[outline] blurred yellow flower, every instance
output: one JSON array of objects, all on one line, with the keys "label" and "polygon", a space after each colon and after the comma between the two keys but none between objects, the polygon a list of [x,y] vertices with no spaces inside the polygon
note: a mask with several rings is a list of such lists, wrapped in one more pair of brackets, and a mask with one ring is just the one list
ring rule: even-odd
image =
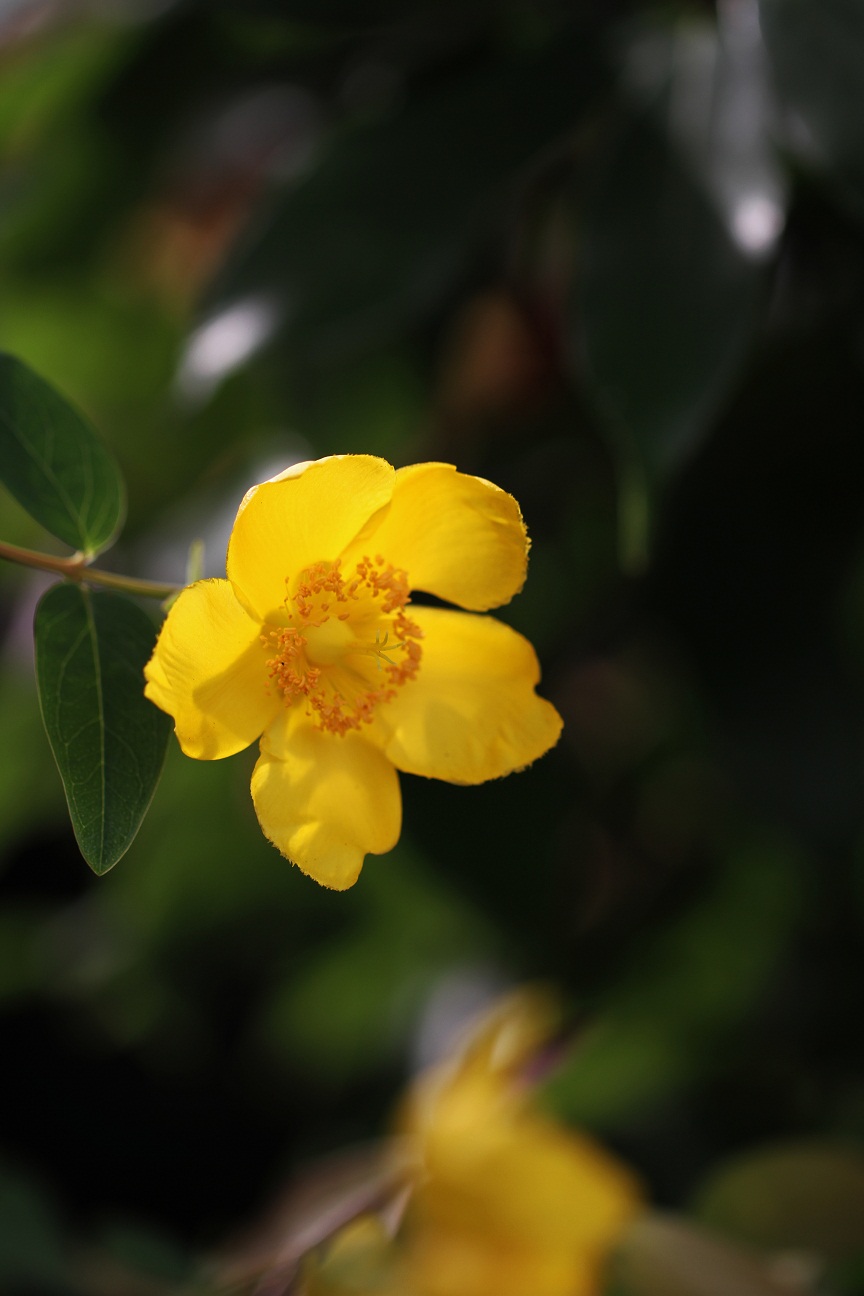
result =
[{"label": "blurred yellow flower", "polygon": [[423,1172],[403,1224],[416,1292],[426,1296],[598,1296],[602,1261],[643,1202],[636,1176],[601,1147],[543,1114],[533,1102],[523,1071],[550,1032],[552,1011],[546,998],[525,991],[502,1003],[457,1062],[426,1078],[416,1089],[404,1117],[404,1130],[419,1148]]},{"label": "blurred yellow flower", "polygon": [[545,996],[525,991],[505,1001],[471,1040],[462,1056],[422,1078],[409,1099],[399,1126],[417,1162],[406,1211],[392,1240],[377,1219],[365,1215],[343,1230],[325,1252],[307,1265],[302,1296],[478,1296],[600,1296],[605,1260],[627,1227],[645,1207],[636,1176],[601,1147],[543,1115],[532,1102],[523,1070],[549,1033],[552,1012]]},{"label": "blurred yellow flower", "polygon": [[[263,832],[281,851],[323,885],[343,890],[355,883],[366,853],[380,854],[394,847],[401,829],[401,797],[396,770],[468,785],[505,775],[532,762],[556,743],[562,724],[556,710],[533,691],[540,675],[536,655],[526,639],[494,618],[471,615],[508,602],[525,581],[528,540],[516,500],[490,483],[435,462],[395,470],[383,459],[352,454],[305,463],[251,489],[241,503],[228,547],[226,580],[200,580],[183,591],[171,608],[146,671],[146,696],[173,717],[182,751],[197,759],[218,759],[236,753],[261,736],[261,753],[252,777],[252,796]],[[469,611],[409,604],[416,588]]]}]

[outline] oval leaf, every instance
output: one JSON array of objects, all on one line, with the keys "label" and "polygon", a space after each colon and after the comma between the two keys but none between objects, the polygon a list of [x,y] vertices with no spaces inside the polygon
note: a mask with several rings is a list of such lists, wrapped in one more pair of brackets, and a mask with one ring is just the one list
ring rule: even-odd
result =
[{"label": "oval leaf", "polygon": [[294,349],[316,356],[367,348],[369,337],[387,337],[441,300],[464,269],[467,255],[489,239],[489,232],[534,161],[568,134],[603,78],[588,31],[453,79],[437,91],[336,140],[301,181],[288,186],[258,237],[246,242],[217,284],[214,310],[251,309],[263,328],[282,313]]},{"label": "oval leaf", "polygon": [[[585,277],[579,325],[591,381],[600,406],[648,480],[661,485],[703,441],[744,360],[762,301],[764,268],[782,228],[785,206],[784,182],[770,151],[767,130],[770,108],[758,48],[741,58],[741,40],[724,41],[708,27],[676,32],[649,51],[663,72],[654,98],[630,115],[613,147],[598,155],[598,171],[585,213]],[[746,133],[739,122],[741,97],[754,106]]]},{"label": "oval leaf", "polygon": [[[670,1215],[649,1213],[638,1220],[625,1234],[614,1260],[615,1292],[623,1296],[732,1296],[789,1296],[790,1287],[774,1278],[758,1259],[730,1244],[723,1238]],[[794,1288],[802,1296],[813,1289],[803,1286]]]},{"label": "oval leaf", "polygon": [[745,1243],[771,1250],[808,1250],[832,1260],[851,1259],[864,1251],[864,1158],[856,1149],[812,1140],[775,1145],[741,1154],[717,1170],[700,1192],[695,1205],[701,1221]]},{"label": "oval leaf", "polygon": [[787,146],[826,174],[845,204],[860,222],[864,214],[864,11],[859,0],[821,0],[816,6],[808,0],[759,0],[759,19],[776,84],[787,113]]},{"label": "oval leaf", "polygon": [[120,859],[134,839],[158,783],[171,727],[170,719],[143,697],[143,668],[153,649],[157,632],[144,612],[124,597],[65,583],[51,587],[37,606],[34,627],[38,689],[43,719],[63,783],[75,834],[82,853],[95,872],[104,873]]},{"label": "oval leaf", "polygon": [[118,530],[124,514],[124,489],[118,466],[89,423],[64,397],[17,358],[0,352],[0,480],[32,517],[59,539],[90,557],[106,547]]}]

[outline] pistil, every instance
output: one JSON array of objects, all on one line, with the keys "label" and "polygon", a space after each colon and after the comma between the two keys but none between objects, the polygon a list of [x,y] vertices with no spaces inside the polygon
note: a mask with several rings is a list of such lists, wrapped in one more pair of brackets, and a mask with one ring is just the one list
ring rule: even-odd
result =
[{"label": "pistil", "polygon": [[[344,578],[339,563],[317,563],[301,573],[293,592],[285,595],[286,624],[269,628],[261,641],[276,651],[267,661],[268,678],[290,706],[305,698],[308,716],[315,718],[320,728],[341,736],[372,721],[377,707],[393,700],[399,688],[416,677],[422,659],[422,629],[405,614],[410,589],[407,574],[378,556],[358,561],[354,578]],[[374,659],[377,678],[371,676],[367,660]]]}]

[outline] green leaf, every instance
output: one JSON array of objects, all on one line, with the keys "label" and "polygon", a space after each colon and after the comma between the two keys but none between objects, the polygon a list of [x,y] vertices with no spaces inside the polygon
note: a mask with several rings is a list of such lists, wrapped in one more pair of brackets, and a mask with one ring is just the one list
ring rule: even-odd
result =
[{"label": "green leaf", "polygon": [[[720,1292],[740,1296],[781,1296],[792,1289],[773,1278],[768,1269],[755,1257],[728,1243],[723,1237],[694,1226],[674,1216],[652,1212],[642,1216],[625,1232],[612,1263],[614,1296],[717,1296]],[[799,1296],[805,1296],[813,1288],[795,1285]]]},{"label": "green leaf", "polygon": [[51,587],[39,603],[34,624],[38,689],[44,723],[64,786],[75,834],[84,857],[96,873],[103,874],[120,859],[134,839],[159,780],[171,727],[170,720],[143,696],[143,668],[153,649],[155,630],[148,617],[132,602],[117,594],[97,593],[79,585],[64,583]]},{"label": "green leaf", "polygon": [[564,38],[539,51],[519,54],[461,75],[381,119],[338,136],[306,177],[288,187],[258,238],[248,243],[217,287],[221,302],[257,298],[283,311],[293,347],[315,356],[347,352],[392,334],[439,302],[463,271],[470,254],[485,245],[511,207],[530,165],[572,130],[601,81],[588,33]]},{"label": "green leaf", "polygon": [[44,33],[28,52],[28,56],[13,61],[5,71],[0,86],[0,147],[12,151],[25,135],[29,145],[58,123],[66,124],[77,116],[83,107],[93,100],[128,51],[131,42],[128,34],[121,28],[118,32],[112,25],[94,24],[69,24]]},{"label": "green leaf", "polygon": [[0,480],[32,517],[60,540],[90,556],[105,548],[119,529],[124,513],[124,489],[118,466],[89,423],[60,394],[19,359],[0,352]]},{"label": "green leaf", "polygon": [[774,79],[791,125],[787,145],[829,176],[840,196],[859,219],[864,218],[864,27],[864,6],[857,0],[773,0],[760,0],[760,25],[772,65]]},{"label": "green leaf", "polygon": [[864,1159],[858,1151],[835,1143],[807,1140],[765,1147],[739,1155],[715,1171],[699,1193],[694,1208],[703,1222],[741,1242],[768,1250],[806,1250],[832,1260],[849,1259],[864,1252]]},{"label": "green leaf", "polygon": [[[585,216],[585,279],[578,324],[597,401],[629,463],[652,486],[660,485],[702,442],[736,378],[754,330],[764,290],[764,268],[782,228],[785,204],[784,182],[768,146],[768,95],[756,49],[743,58],[740,39],[724,41],[709,27],[695,26],[660,35],[645,49],[633,48],[633,56],[653,68],[656,82],[646,102],[623,123],[616,141],[598,156],[598,171]],[[752,108],[745,131],[739,120],[742,97]]]},{"label": "green leaf", "polygon": [[589,211],[586,233],[586,274],[581,322],[589,371],[601,409],[650,480],[663,481],[701,442],[742,360],[752,331],[760,286],[759,268],[734,247],[721,219],[682,161],[676,157],[649,117],[628,126]]}]

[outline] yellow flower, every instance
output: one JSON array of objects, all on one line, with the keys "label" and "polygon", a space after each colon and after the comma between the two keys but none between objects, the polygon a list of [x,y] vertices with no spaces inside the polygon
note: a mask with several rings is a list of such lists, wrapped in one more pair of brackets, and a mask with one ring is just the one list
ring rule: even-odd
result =
[{"label": "yellow flower", "polygon": [[419,1150],[423,1172],[408,1208],[402,1231],[414,1289],[421,1296],[596,1296],[602,1289],[602,1266],[610,1250],[642,1206],[642,1192],[633,1173],[585,1136],[561,1126],[534,1106],[522,1071],[550,1027],[550,1006],[545,997],[527,991],[504,1002],[454,1065],[431,1074],[417,1088],[402,1125]]},{"label": "yellow flower", "polygon": [[402,1114],[400,1155],[411,1157],[407,1205],[397,1228],[385,1228],[385,1218],[363,1215],[338,1233],[329,1244],[308,1258],[300,1288],[304,1296],[601,1296],[607,1256],[645,1206],[640,1186],[632,1172],[597,1144],[542,1114],[533,1102],[524,1071],[549,1036],[554,1014],[546,995],[525,990],[503,1001],[470,1038],[463,1053],[419,1079]]},{"label": "yellow flower", "polygon": [[[284,854],[323,885],[343,890],[355,883],[366,853],[384,854],[399,840],[401,801],[397,770],[462,784],[481,783],[532,763],[558,740],[562,721],[553,707],[533,692],[540,674],[534,650],[525,638],[494,618],[471,615],[508,602],[525,581],[528,541],[516,500],[490,483],[436,462],[395,470],[383,459],[352,454],[301,464],[249,491],[241,502],[227,553],[227,580],[202,580],[182,591],[169,613],[146,671],[146,696],[172,716],[182,751],[200,760],[229,757],[261,736],[261,753],[251,780],[255,809],[264,833]],[[463,609],[410,605],[412,589],[422,590]]]}]

